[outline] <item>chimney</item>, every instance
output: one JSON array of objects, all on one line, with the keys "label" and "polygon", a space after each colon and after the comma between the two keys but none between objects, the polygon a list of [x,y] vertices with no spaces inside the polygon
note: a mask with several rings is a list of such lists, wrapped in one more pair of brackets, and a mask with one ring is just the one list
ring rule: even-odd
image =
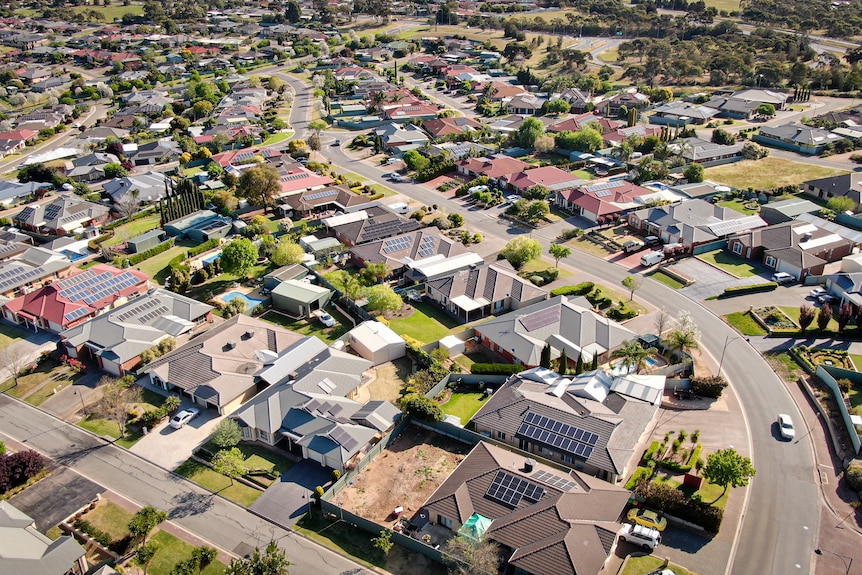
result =
[{"label": "chimney", "polygon": [[535,460],[531,459],[532,458],[528,458],[525,460],[524,467],[524,471],[527,473],[531,473],[533,470],[536,463]]}]

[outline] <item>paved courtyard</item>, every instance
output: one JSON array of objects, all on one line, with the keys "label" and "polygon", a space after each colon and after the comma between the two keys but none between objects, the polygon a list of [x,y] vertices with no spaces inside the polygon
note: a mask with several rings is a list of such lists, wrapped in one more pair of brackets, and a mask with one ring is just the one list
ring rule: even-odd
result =
[{"label": "paved courtyard", "polygon": [[307,460],[302,460],[294,465],[289,471],[281,476],[280,480],[272,485],[248,508],[255,513],[283,527],[292,527],[307,510],[312,498],[312,494],[317,486],[325,486],[331,479],[331,469],[322,467],[319,463]]}]

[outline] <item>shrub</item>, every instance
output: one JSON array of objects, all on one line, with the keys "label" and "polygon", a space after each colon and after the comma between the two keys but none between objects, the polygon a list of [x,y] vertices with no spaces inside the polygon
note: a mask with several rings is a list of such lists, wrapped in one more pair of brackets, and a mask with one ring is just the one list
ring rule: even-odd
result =
[{"label": "shrub", "polygon": [[648,448],[644,454],[642,462],[647,462],[652,460],[656,452],[659,448],[661,444],[659,441],[653,441]]},{"label": "shrub", "polygon": [[674,516],[702,527],[712,533],[718,533],[723,517],[722,510],[699,500],[687,498],[683,492],[669,485],[661,483],[655,483],[641,482],[634,491],[643,497],[645,506]]},{"label": "shrub", "polygon": [[79,519],[74,522],[73,526],[78,530],[97,542],[104,547],[107,547],[113,542],[109,534],[95,527],[88,520]]},{"label": "shrub", "polygon": [[162,409],[156,409],[154,410],[146,410],[139,418],[139,422],[144,426],[151,430],[154,427],[167,415]]},{"label": "shrub", "polygon": [[443,421],[443,413],[439,406],[431,399],[415,393],[406,395],[402,398],[401,403],[402,408],[407,414],[412,415],[418,419],[426,421]]},{"label": "shrub", "polygon": [[497,363],[493,364],[485,363],[474,363],[470,368],[472,374],[493,375],[510,375],[519,373],[524,370],[523,366],[515,364],[503,364]]},{"label": "shrub", "polygon": [[775,290],[779,285],[775,282],[764,282],[755,284],[736,286],[732,286],[724,289],[724,295],[728,296],[735,295],[742,295],[750,293],[754,293]]},{"label": "shrub", "polygon": [[570,228],[560,233],[560,238],[566,241],[576,238],[580,236],[584,233],[583,229],[579,228]]},{"label": "shrub", "polygon": [[852,383],[848,378],[843,378],[836,381],[839,388],[844,394],[848,394],[852,387]]},{"label": "shrub", "polygon": [[862,492],[862,465],[854,464],[847,469],[844,476],[848,486],[856,492]]},{"label": "shrub", "polygon": [[652,469],[648,467],[638,467],[635,472],[626,484],[624,489],[630,490],[634,490],[637,485],[643,480],[649,480],[652,473]]},{"label": "shrub", "polygon": [[589,294],[595,288],[595,284],[591,282],[583,282],[579,284],[557,288],[551,291],[551,296],[554,297],[564,295],[574,295],[579,296]]},{"label": "shrub", "polygon": [[637,316],[637,311],[629,307],[624,303],[622,303],[608,311],[607,316],[616,321],[621,321],[633,318]]},{"label": "shrub", "polygon": [[135,254],[128,258],[127,257],[128,266],[132,266],[166,251],[174,246],[174,238],[170,238],[170,239],[144,252]]},{"label": "shrub", "polygon": [[691,380],[692,390],[695,394],[705,397],[719,399],[728,384],[721,376],[711,376],[711,377],[701,378],[694,378]]},{"label": "shrub", "polygon": [[530,282],[537,286],[541,286],[545,284],[544,278],[540,275],[532,275],[528,278]]}]

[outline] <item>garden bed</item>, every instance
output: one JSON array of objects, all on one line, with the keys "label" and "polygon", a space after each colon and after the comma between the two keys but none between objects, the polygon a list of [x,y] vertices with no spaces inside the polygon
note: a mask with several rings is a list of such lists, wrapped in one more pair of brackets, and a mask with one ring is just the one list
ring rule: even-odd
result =
[{"label": "garden bed", "polygon": [[776,306],[765,306],[767,307],[755,308],[752,310],[752,314],[762,326],[768,330],[799,330],[800,326],[789,316],[783,310]]}]

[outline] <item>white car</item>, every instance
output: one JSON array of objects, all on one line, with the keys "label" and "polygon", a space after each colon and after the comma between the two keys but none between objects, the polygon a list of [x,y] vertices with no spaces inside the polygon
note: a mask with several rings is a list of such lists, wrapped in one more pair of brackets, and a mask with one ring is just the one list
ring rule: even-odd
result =
[{"label": "white car", "polygon": [[179,429],[183,427],[193,419],[199,416],[200,412],[197,408],[189,408],[178,412],[174,416],[170,421],[170,426],[176,429]]},{"label": "white car", "polygon": [[396,182],[400,182],[403,180],[403,176],[397,173],[386,173],[388,174],[384,174],[383,178],[391,180]]},{"label": "white car", "polygon": [[789,415],[783,414],[779,414],[777,420],[779,432],[784,439],[791,440],[795,437],[795,431],[793,423]]},{"label": "white car", "polygon": [[324,313],[319,316],[320,323],[327,327],[333,327],[337,324],[335,320],[329,313]]},{"label": "white car", "polygon": [[383,165],[391,165],[397,163],[402,160],[400,158],[392,157],[385,161]]},{"label": "white car", "polygon": [[629,542],[642,547],[645,551],[650,552],[654,551],[661,541],[661,534],[658,530],[650,528],[637,524],[633,525],[626,523],[619,532],[619,540]]},{"label": "white car", "polygon": [[514,195],[509,195],[505,196],[506,204],[507,205],[515,204],[515,203],[521,199],[522,199],[521,196],[512,194]]},{"label": "white car", "polygon": [[809,297],[816,299],[825,294],[826,294],[826,290],[822,287],[816,287],[809,292]]}]

